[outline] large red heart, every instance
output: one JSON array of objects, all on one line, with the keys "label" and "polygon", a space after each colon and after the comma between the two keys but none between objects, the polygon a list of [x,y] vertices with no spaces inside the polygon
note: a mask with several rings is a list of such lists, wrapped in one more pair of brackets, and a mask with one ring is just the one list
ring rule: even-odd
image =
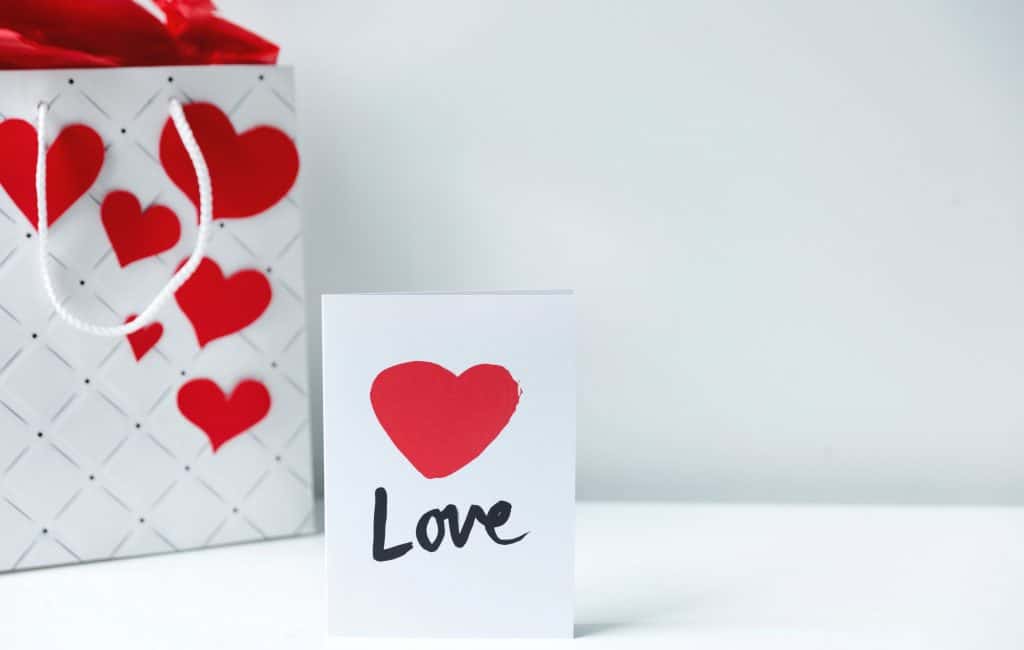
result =
[{"label": "large red heart", "polygon": [[214,453],[227,442],[261,421],[268,414],[271,404],[271,398],[267,389],[261,382],[250,379],[239,382],[227,396],[215,382],[209,379],[202,378],[189,381],[180,388],[177,395],[178,407],[183,416],[203,431],[210,441]]},{"label": "large red heart", "polygon": [[[46,155],[48,226],[52,224],[91,187],[98,176],[104,160],[104,146],[101,138],[92,128],[79,124],[66,126],[49,147]],[[7,119],[0,123],[0,183],[33,227],[37,229],[38,215],[35,186],[35,171],[37,155],[37,134],[34,125],[20,119]]]},{"label": "large red heart", "polygon": [[101,208],[101,219],[120,266],[124,267],[135,261],[158,254],[170,249],[179,241],[181,228],[178,218],[170,208],[160,205],[152,205],[143,212],[139,200],[130,192],[117,190],[110,192],[103,201]]},{"label": "large red heart", "polygon": [[[238,135],[228,117],[216,106],[206,103],[194,103],[186,106],[184,112],[209,168],[213,193],[214,218],[224,219],[248,217],[265,211],[283,198],[291,188],[298,174],[299,160],[295,143],[283,132],[270,126],[257,126]],[[198,208],[199,200],[198,183],[193,165],[172,122],[168,120],[164,127],[160,141],[160,158],[167,174]]]},{"label": "large red heart", "polygon": [[[149,350],[153,348],[162,337],[164,330],[163,325],[159,322],[153,322],[132,333],[127,335],[127,339],[137,361],[141,360]],[[136,318],[136,314],[131,314],[126,318],[125,323],[130,322]]]},{"label": "large red heart", "polygon": [[203,258],[197,269],[184,285],[175,292],[176,301],[194,328],[200,347],[218,338],[235,333],[255,321],[266,309],[271,301],[272,293],[270,283],[260,271],[253,269],[241,270],[226,278],[219,266],[211,258]]},{"label": "large red heart", "polygon": [[389,367],[378,374],[371,386],[370,400],[378,421],[399,450],[425,478],[441,478],[456,472],[480,455],[506,426],[516,409],[520,398],[519,385],[507,370],[499,365],[485,364],[475,365],[458,376],[438,364],[422,361],[412,361]]}]

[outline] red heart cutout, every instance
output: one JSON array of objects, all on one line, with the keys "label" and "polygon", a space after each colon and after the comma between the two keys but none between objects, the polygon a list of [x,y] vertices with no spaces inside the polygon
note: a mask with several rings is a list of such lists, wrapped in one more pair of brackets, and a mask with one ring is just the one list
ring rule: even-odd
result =
[{"label": "red heart cutout", "polygon": [[269,412],[271,400],[268,390],[261,382],[250,379],[239,382],[229,396],[225,394],[216,383],[208,378],[190,380],[180,388],[177,395],[178,407],[183,416],[203,431],[210,441],[214,452],[227,442],[261,421]]},{"label": "red heart cutout", "polygon": [[226,278],[217,263],[204,257],[197,269],[184,285],[175,292],[176,301],[194,328],[200,347],[218,338],[233,334],[255,321],[266,309],[271,301],[272,293],[270,283],[260,271],[252,269],[242,270]]},{"label": "red heart cutout", "polygon": [[[161,323],[154,322],[126,336],[130,346],[137,361],[141,360],[149,350],[151,350],[162,337],[164,329]],[[136,314],[130,314],[124,323],[132,322],[136,317]]]},{"label": "red heart cutout", "polygon": [[[49,147],[46,155],[48,225],[55,223],[92,185],[98,176],[104,160],[104,146],[101,138],[92,128],[79,124],[66,126]],[[0,123],[0,183],[33,227],[37,229],[38,215],[35,186],[35,171],[37,155],[37,135],[35,127],[27,121],[19,119],[7,119]]]},{"label": "red heart cutout", "polygon": [[[207,103],[193,103],[184,107],[184,112],[209,168],[214,199],[214,218],[223,219],[248,217],[263,212],[281,200],[292,187],[297,177],[299,165],[298,153],[294,142],[281,130],[267,126],[257,126],[238,135],[227,115],[214,105]],[[160,159],[167,174],[198,208],[199,200],[198,183],[193,165],[172,122],[168,120],[164,127],[160,141]]]},{"label": "red heart cutout", "polygon": [[376,376],[370,391],[370,400],[378,421],[397,448],[425,478],[441,478],[456,472],[480,455],[506,426],[516,409],[520,399],[520,387],[507,369],[499,365],[485,364],[475,365],[458,376],[438,364],[422,361],[412,361],[389,367]]},{"label": "red heart cutout", "polygon": [[139,201],[132,193],[125,191],[112,191],[105,198],[101,207],[101,219],[120,266],[124,267],[135,261],[161,253],[170,249],[179,241],[181,228],[178,218],[170,208],[160,205],[153,205],[143,212]]}]

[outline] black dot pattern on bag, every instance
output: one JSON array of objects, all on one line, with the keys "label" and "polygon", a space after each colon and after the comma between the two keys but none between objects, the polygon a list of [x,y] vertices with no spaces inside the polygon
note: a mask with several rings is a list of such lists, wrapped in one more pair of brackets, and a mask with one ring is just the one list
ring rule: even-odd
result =
[{"label": "black dot pattern on bag", "polygon": [[[84,376],[79,367],[78,372],[74,369],[66,374],[70,375],[71,383],[71,387],[68,392],[73,395],[77,393],[80,399],[86,399],[85,397],[95,392],[97,396],[105,394],[111,378],[104,375],[104,381],[97,385],[95,389],[91,387],[91,377]],[[37,430],[37,444],[30,446],[28,454],[47,452],[51,452],[51,446],[55,449],[64,446],[64,436],[59,434],[59,430],[55,432],[55,436],[51,439],[43,430]],[[91,486],[81,486],[79,482],[79,489],[84,489],[88,494],[94,491],[98,492],[101,488],[106,489],[105,483],[108,479],[108,473],[104,467],[100,467],[100,471],[104,471],[104,475],[98,475],[94,473],[85,472],[85,475]],[[80,287],[79,295],[91,294],[96,291],[103,293],[104,289],[95,282],[95,277],[87,274],[80,277],[79,283]],[[48,542],[58,540],[63,543],[66,535],[67,536],[69,545],[74,549],[77,550],[72,539],[76,530],[69,529],[58,521],[58,529],[56,534],[54,540],[40,540],[40,543],[45,544]],[[123,418],[118,418],[122,421],[121,427],[127,425],[137,431],[136,437],[147,434],[141,434],[141,429],[146,427],[148,432],[152,428],[154,424],[149,417],[150,424],[143,427],[141,421],[131,422],[130,416]],[[137,130],[139,128],[134,121],[125,121],[122,127],[117,127],[112,124],[108,126],[113,128],[115,134],[119,130],[121,135],[125,136],[123,142],[131,143],[132,139],[127,139],[127,123],[133,123],[133,139],[139,136],[141,132]],[[182,384],[186,383],[187,379],[193,372],[197,372],[198,368],[191,368],[186,369],[182,366],[179,366],[180,378],[176,383],[173,379],[167,383],[172,383]],[[29,346],[25,346],[29,350],[33,349],[36,342],[40,343],[41,346],[48,341],[44,339],[41,339],[38,331],[29,331],[31,342]],[[141,532],[148,529],[147,517],[137,511],[135,513],[138,528],[137,531]],[[48,536],[49,532],[48,525],[38,526],[41,521],[37,518],[34,524],[28,524],[32,527],[36,527],[37,535],[41,535]],[[199,472],[196,479],[178,479],[183,480],[187,483],[191,481],[204,481],[204,476],[212,470],[208,465],[204,464],[203,471]],[[73,95],[77,95],[82,91],[73,90],[77,83],[77,78],[66,77],[66,83],[73,91],[67,91]],[[28,231],[28,228],[33,227],[30,223],[23,232],[25,240],[31,243],[31,240],[38,230]],[[236,518],[239,517],[236,521],[244,521],[241,517],[240,506],[234,505],[229,507]],[[261,360],[257,358],[252,361],[265,363],[269,362],[272,368],[278,368],[279,362],[270,360],[265,357]],[[73,379],[76,374],[78,379],[83,382],[76,391],[73,387]],[[169,85],[176,85],[176,80],[174,76],[165,75],[166,81]],[[270,275],[275,270],[270,266],[266,265],[266,262],[276,263],[276,261],[270,262],[270,260],[265,260],[265,272]],[[272,455],[277,463],[283,463],[283,450],[280,454]],[[179,91],[173,90],[161,94],[165,96],[180,96]],[[30,441],[31,431],[30,425],[24,433],[25,439]],[[258,81],[265,84],[266,76],[262,73],[258,73]],[[74,472],[76,480],[80,482],[82,474],[80,468],[78,471]],[[14,338],[13,344],[17,342],[17,336],[24,336],[25,329],[23,328]],[[182,466],[187,474],[191,472],[191,466],[190,464]],[[172,372],[173,364],[165,364],[166,372]],[[219,224],[219,229],[226,229],[226,222],[221,221]],[[86,87],[91,87],[90,77],[87,75]],[[73,274],[70,280],[70,286],[74,286]],[[0,443],[2,443],[3,433],[0,429]],[[285,272],[277,270],[275,275],[280,275]],[[130,519],[131,512],[126,512],[127,516],[125,519]],[[85,286],[89,286],[91,291],[87,292],[84,289]],[[197,458],[197,461],[204,463],[207,461]],[[118,352],[123,352],[124,347],[122,343],[121,348]],[[253,266],[258,269],[258,261]],[[266,456],[263,456],[264,460],[261,462],[265,463]],[[0,533],[0,540],[3,536],[2,531]],[[0,475],[3,471],[3,468],[0,468]],[[286,269],[288,273],[292,269]],[[32,447],[37,451],[31,451]],[[221,507],[227,504],[223,502]],[[20,345],[24,346],[23,340]],[[153,76],[159,78],[158,74]],[[10,236],[13,238],[13,231]],[[90,389],[87,391],[83,389],[88,388]],[[158,347],[157,352],[161,352]],[[2,477],[0,477],[0,482],[2,482]],[[4,491],[0,489],[0,494]],[[42,349],[36,352],[42,352]],[[176,459],[178,463],[181,461]],[[108,129],[108,134],[111,132]],[[89,465],[93,464],[90,461]],[[273,375],[277,373],[270,373]],[[96,391],[102,391],[97,393]]]}]

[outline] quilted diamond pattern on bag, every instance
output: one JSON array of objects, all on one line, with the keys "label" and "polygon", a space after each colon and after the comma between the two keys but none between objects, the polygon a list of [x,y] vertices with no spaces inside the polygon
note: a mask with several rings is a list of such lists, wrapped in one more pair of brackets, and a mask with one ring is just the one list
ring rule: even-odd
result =
[{"label": "quilted diamond pattern on bag", "polygon": [[[0,571],[179,550],[313,532],[314,526],[300,208],[295,184],[284,198],[262,213],[247,218],[215,220],[207,255],[229,276],[243,269],[257,270],[270,282],[272,299],[265,311],[242,330],[200,346],[192,325],[173,299],[157,315],[164,333],[138,361],[126,339],[98,338],[66,326],[48,303],[40,280],[36,231],[7,193],[0,188]],[[65,126],[81,122],[99,133],[105,146],[104,162],[97,181],[50,228],[50,265],[61,301],[74,313],[87,321],[117,325],[146,305],[196,245],[196,208],[165,172],[158,149],[169,100],[212,103],[228,115],[237,133],[267,124],[296,139],[292,70],[277,65],[0,72],[0,118],[33,121],[40,100],[50,102],[47,140],[51,143]],[[271,396],[270,412],[255,425],[213,452],[206,434],[181,414],[176,395],[185,381],[209,377],[227,393],[244,378],[262,382]],[[144,210],[155,203],[171,208],[181,223],[181,238],[171,249],[121,267],[101,222],[100,205],[116,189],[133,193]]]}]

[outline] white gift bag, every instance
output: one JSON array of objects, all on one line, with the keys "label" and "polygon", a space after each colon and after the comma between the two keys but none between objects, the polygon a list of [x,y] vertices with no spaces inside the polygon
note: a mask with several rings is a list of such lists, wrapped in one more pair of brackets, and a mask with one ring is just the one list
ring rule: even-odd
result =
[{"label": "white gift bag", "polygon": [[[55,70],[0,71],[0,571],[165,552],[307,533],[315,530],[304,311],[302,226],[295,185],[298,172],[292,70],[283,66],[237,65]],[[41,122],[45,164],[37,168]],[[37,215],[46,213],[48,228],[36,229]]]}]

